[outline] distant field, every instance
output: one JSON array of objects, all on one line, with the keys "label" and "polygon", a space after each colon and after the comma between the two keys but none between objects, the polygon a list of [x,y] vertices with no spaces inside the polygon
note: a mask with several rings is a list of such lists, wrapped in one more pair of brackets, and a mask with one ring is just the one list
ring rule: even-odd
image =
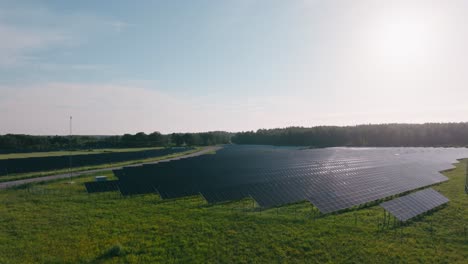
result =
[{"label": "distant field", "polygon": [[468,258],[468,197],[464,192],[464,163],[458,163],[456,169],[444,173],[450,180],[434,187],[451,200],[448,205],[402,226],[382,228],[383,209],[376,205],[314,219],[315,208],[308,203],[300,203],[264,211],[253,208],[254,201],[250,199],[209,206],[200,195],[174,200],[161,200],[158,195],[153,194],[122,197],[116,192],[87,195],[82,182],[93,180],[92,175],[76,179],[74,185],[66,184],[66,180],[46,184],[29,186],[12,190],[0,191],[0,263],[207,263],[460,263],[465,263]]},{"label": "distant field", "polygon": [[156,147],[152,148],[126,148],[104,149],[93,149],[89,150],[69,151],[60,151],[42,152],[22,153],[0,154],[0,160],[9,159],[23,158],[40,157],[64,156],[69,155],[80,155],[97,154],[115,152],[127,152],[140,151],[157,149],[161,149],[161,147]]}]

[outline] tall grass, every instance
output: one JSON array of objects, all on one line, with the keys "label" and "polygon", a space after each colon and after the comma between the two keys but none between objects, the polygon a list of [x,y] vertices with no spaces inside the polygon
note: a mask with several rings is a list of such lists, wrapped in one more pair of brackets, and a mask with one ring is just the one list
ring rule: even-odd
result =
[{"label": "tall grass", "polygon": [[64,181],[32,185],[0,192],[0,263],[259,263],[465,263],[468,258],[468,242],[465,229],[468,224],[468,198],[464,191],[464,166],[458,164],[456,169],[445,173],[451,180],[434,187],[451,200],[448,205],[401,226],[382,226],[383,209],[377,206],[347,211],[342,213],[317,217],[316,209],[307,202],[266,210],[259,209],[251,198],[217,205],[208,205],[200,195],[172,200],[162,200],[155,194],[127,197],[122,197],[115,192],[88,195],[81,183],[92,180],[92,175],[77,179],[74,184],[68,184]]}]

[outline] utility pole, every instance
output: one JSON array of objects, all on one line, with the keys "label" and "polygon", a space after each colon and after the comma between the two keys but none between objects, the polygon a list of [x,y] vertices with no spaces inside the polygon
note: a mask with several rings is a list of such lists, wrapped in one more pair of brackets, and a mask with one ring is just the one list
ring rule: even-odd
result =
[{"label": "utility pole", "polygon": [[72,180],[72,116],[70,116],[69,127],[69,170],[70,184],[73,183]]}]

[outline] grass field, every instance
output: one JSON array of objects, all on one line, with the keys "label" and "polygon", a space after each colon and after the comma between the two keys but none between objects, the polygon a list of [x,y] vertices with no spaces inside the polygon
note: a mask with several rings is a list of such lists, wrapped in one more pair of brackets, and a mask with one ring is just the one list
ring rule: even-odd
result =
[{"label": "grass field", "polygon": [[144,195],[124,198],[116,193],[87,194],[82,183],[93,179],[91,175],[77,179],[75,184],[68,184],[64,181],[28,186],[12,190],[0,191],[0,263],[254,263],[258,262],[265,263],[466,263],[468,256],[468,238],[465,230],[468,225],[468,197],[464,192],[464,167],[460,162],[455,170],[444,172],[451,180],[434,187],[451,200],[449,204],[406,225],[382,227],[383,210],[378,205],[319,218],[313,218],[314,207],[307,203],[302,203],[261,211],[253,207],[255,203],[251,199],[216,205],[209,205],[199,196],[162,202],[157,195]]},{"label": "grass field", "polygon": [[[195,148],[185,151],[162,156],[145,159],[133,160],[108,164],[103,164],[91,166],[75,167],[73,168],[73,172],[85,171],[90,170],[108,168],[123,166],[126,166],[134,164],[146,163],[180,156],[185,155],[196,152],[201,150],[201,147],[193,147]],[[68,167],[67,169],[55,170],[36,172],[16,174],[11,174],[4,176],[0,176],[0,183],[5,182],[24,179],[34,178],[52,175],[67,173],[69,172]]]},{"label": "grass field", "polygon": [[161,147],[155,147],[151,148],[121,148],[99,149],[82,150],[68,151],[62,151],[40,152],[20,153],[0,154],[0,160],[7,159],[25,158],[40,157],[64,156],[72,154],[73,155],[83,155],[96,154],[116,152],[128,152],[141,151],[148,150],[161,149]]}]

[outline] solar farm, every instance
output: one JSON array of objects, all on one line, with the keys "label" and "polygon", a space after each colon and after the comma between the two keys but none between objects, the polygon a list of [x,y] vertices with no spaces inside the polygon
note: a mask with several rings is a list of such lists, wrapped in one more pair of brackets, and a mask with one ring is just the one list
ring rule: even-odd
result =
[{"label": "solar farm", "polygon": [[[468,149],[458,148],[345,148],[305,149],[290,147],[252,146],[224,146],[214,155],[205,155],[196,157],[140,166],[127,167],[113,172],[118,178],[118,182],[113,181],[106,184],[99,183],[102,187],[89,187],[88,192],[110,191],[118,189],[122,195],[131,195],[151,193],[157,193],[164,199],[178,198],[200,194],[209,203],[219,203],[251,197],[261,208],[271,208],[304,201],[308,201],[319,210],[321,214],[327,214],[372,203],[449,180],[439,172],[454,168],[452,164],[461,158],[468,157]],[[392,207],[405,206],[407,200],[401,200]],[[432,197],[428,195],[428,205],[432,205],[431,201]]]},{"label": "solar farm", "polygon": [[27,173],[32,172],[56,170],[69,168],[71,159],[73,167],[79,167],[115,163],[133,160],[147,159],[151,158],[160,157],[167,155],[174,154],[189,150],[189,148],[162,148],[160,149],[153,149],[137,151],[115,152],[81,155],[64,155],[40,157],[16,158],[0,159],[0,177],[10,174]]},{"label": "solar farm", "polygon": [[309,149],[290,147],[227,145],[212,153],[199,156],[192,155],[154,164],[125,167],[119,170],[90,174],[74,178],[73,185],[66,179],[40,184],[34,184],[0,191],[0,263],[251,263],[256,262],[283,263],[369,263],[430,262],[465,263],[468,256],[468,200],[464,188],[466,181],[465,161],[456,160],[468,157],[467,148],[341,148]]}]

